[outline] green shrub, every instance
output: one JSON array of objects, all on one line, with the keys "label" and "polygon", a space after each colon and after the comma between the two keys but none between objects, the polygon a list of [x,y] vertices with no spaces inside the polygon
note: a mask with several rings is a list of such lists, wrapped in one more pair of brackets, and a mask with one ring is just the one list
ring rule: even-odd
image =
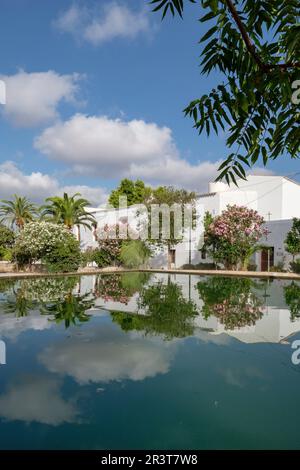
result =
[{"label": "green shrub", "polygon": [[4,261],[8,261],[8,262],[12,261],[13,257],[12,249],[7,247],[0,246],[0,260]]},{"label": "green shrub", "polygon": [[42,262],[46,264],[48,271],[53,272],[73,272],[77,271],[80,265],[81,257],[80,246],[78,241],[74,237],[70,232],[63,242],[58,243],[55,247],[42,258]]},{"label": "green shrub", "polygon": [[20,244],[16,242],[12,250],[12,257],[14,262],[16,262],[19,267],[23,267],[32,263],[33,260],[29,252]]},{"label": "green shrub", "polygon": [[121,249],[120,255],[120,259],[122,263],[125,267],[132,268],[137,268],[146,264],[151,255],[151,251],[149,247],[143,241],[139,240],[131,240],[123,243]]},{"label": "green shrub", "polygon": [[284,268],[284,264],[283,262],[279,262],[275,265],[270,267],[270,272],[286,272],[286,270]]},{"label": "green shrub", "polygon": [[298,259],[290,263],[290,267],[293,272],[299,274],[300,274],[300,259]]},{"label": "green shrub", "polygon": [[216,264],[214,263],[205,262],[201,262],[197,264],[185,264],[179,269],[192,270],[216,270],[217,268]]},{"label": "green shrub", "polygon": [[14,243],[15,239],[15,237],[14,232],[7,227],[2,225],[0,225],[0,260],[5,261],[11,261],[12,259],[12,247]]},{"label": "green shrub", "polygon": [[94,261],[94,256],[95,250],[92,248],[88,248],[87,250],[81,253],[81,257],[80,264],[81,267],[86,267],[86,266]]},{"label": "green shrub", "polygon": [[109,266],[111,266],[114,262],[115,261],[112,256],[110,256],[109,252],[105,250],[99,249],[95,249],[93,255],[93,260],[97,265],[99,268],[103,268]]},{"label": "green shrub", "polygon": [[15,240],[15,236],[13,231],[7,227],[3,225],[0,225],[0,248],[9,248],[13,245]]},{"label": "green shrub", "polygon": [[257,271],[257,264],[253,263],[249,263],[247,267],[247,270],[250,271]]}]

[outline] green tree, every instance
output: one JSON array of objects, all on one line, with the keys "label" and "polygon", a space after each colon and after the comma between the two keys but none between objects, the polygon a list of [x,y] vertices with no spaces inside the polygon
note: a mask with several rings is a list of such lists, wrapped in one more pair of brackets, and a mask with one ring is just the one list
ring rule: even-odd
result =
[{"label": "green tree", "polygon": [[70,197],[67,193],[64,193],[63,197],[56,196],[45,199],[50,204],[47,204],[42,207],[42,217],[55,222],[63,224],[71,231],[76,225],[79,229],[80,225],[91,230],[92,225],[95,224],[95,219],[93,215],[86,210],[86,207],[90,205],[89,201],[80,197],[81,193],[77,193]]},{"label": "green tree", "polygon": [[10,260],[12,255],[12,247],[15,239],[15,235],[13,231],[7,227],[3,225],[0,225],[0,259]]},{"label": "green tree", "polygon": [[[192,228],[193,222],[195,219],[194,205],[196,197],[196,193],[181,189],[177,189],[172,186],[161,186],[153,190],[150,202],[148,205],[150,226],[151,228],[151,205],[155,204],[160,206],[165,204],[170,207],[178,205],[181,211],[182,221],[182,228],[187,229]],[[170,213],[170,233],[168,238],[165,238],[162,230],[162,213],[159,214],[159,238],[156,240],[152,240],[152,242],[161,245],[166,246],[168,250],[168,266],[170,269],[171,259],[171,250],[173,246],[181,242],[183,237],[182,231],[180,228],[180,233],[177,233],[173,210]],[[187,226],[187,221],[184,220],[184,210],[186,206],[190,206],[192,210],[192,216],[190,221],[191,227]]]},{"label": "green tree", "polygon": [[180,338],[192,335],[194,330],[194,319],[198,314],[196,306],[193,302],[184,298],[181,287],[174,283],[170,283],[166,285],[159,283],[159,284],[147,287],[141,290],[138,302],[138,307],[143,310],[143,314],[129,315],[122,312],[112,312],[111,314],[114,322],[118,323],[124,331],[130,331],[132,330],[143,331],[148,334],[162,335],[166,341],[175,338]]},{"label": "green tree", "polygon": [[[244,0],[199,0],[203,14],[200,21],[208,26],[199,42],[203,47],[201,55],[202,74],[211,75],[216,72],[221,78],[219,84],[198,99],[193,100],[184,111],[186,115],[192,117],[199,134],[205,133],[209,136],[211,132],[228,131],[227,146],[233,150],[219,168],[219,179],[225,178],[228,183],[236,181],[236,177],[246,179],[245,166],[252,166],[261,156],[264,164],[282,155],[298,156],[300,147],[299,106],[300,31],[299,18],[299,0],[266,0],[262,1]],[[168,11],[174,16],[177,12],[182,18],[184,5],[184,0],[152,0],[154,11],[162,10],[164,17]],[[191,3],[199,3],[194,0],[185,0]]]},{"label": "green tree", "polygon": [[[185,228],[187,228],[183,210],[186,204],[193,206],[196,196],[195,192],[190,192],[183,189],[178,189],[171,186],[159,186],[156,190],[146,186],[141,180],[133,181],[124,178],[117,189],[112,191],[109,201],[115,208],[119,207],[119,196],[127,196],[127,201],[129,206],[135,204],[144,204],[148,212],[148,217],[147,221],[148,229],[148,239],[151,244],[155,244],[161,246],[166,246],[168,249],[168,264],[170,268],[170,252],[173,246],[181,242],[183,237],[182,231],[177,234],[174,219],[174,212],[170,210],[170,233],[167,239],[163,236],[162,223],[162,213],[159,214],[159,237],[156,239],[151,239],[151,208],[155,205],[159,206],[166,205],[170,207],[176,205],[180,208],[182,216],[182,228],[185,221]],[[128,244],[128,249],[132,253],[133,247],[140,248],[142,244]],[[140,221],[140,225],[144,225],[145,221],[142,214]],[[126,244],[123,251],[127,252]],[[122,244],[119,245],[121,249]]]},{"label": "green tree", "polygon": [[299,254],[300,254],[300,219],[294,218],[293,220],[293,224],[291,229],[287,234],[285,241],[285,247],[287,252],[291,254],[293,258],[293,262],[294,262],[295,256]]},{"label": "green tree", "polygon": [[146,186],[144,182],[141,180],[132,181],[132,180],[125,178],[120,183],[118,187],[112,191],[109,197],[109,202],[113,207],[118,208],[119,206],[119,199],[122,195],[127,197],[127,202],[128,206],[139,204],[144,204],[148,200],[151,195],[151,188]]},{"label": "green tree", "polygon": [[13,200],[1,200],[0,211],[0,222],[8,223],[12,228],[16,227],[20,230],[24,229],[25,224],[32,221],[34,217],[38,215],[38,208],[33,204],[25,197],[21,197],[15,194]]},{"label": "green tree", "polygon": [[12,247],[13,244],[15,240],[15,236],[13,231],[7,227],[3,225],[0,225],[0,247]]}]

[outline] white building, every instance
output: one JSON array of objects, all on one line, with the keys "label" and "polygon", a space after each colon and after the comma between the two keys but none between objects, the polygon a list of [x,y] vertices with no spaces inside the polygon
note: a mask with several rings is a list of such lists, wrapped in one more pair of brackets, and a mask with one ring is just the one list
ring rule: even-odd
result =
[{"label": "white building", "polygon": [[[263,242],[269,249],[256,254],[254,261],[258,270],[266,271],[271,266],[283,263],[284,267],[288,267],[292,257],[285,252],[284,241],[292,223],[294,217],[300,218],[300,184],[286,177],[265,175],[261,176],[251,175],[246,181],[238,179],[238,186],[229,186],[221,182],[209,184],[208,192],[204,194],[199,194],[197,200],[197,207],[200,223],[205,212],[209,211],[214,216],[219,215],[229,205],[241,205],[256,210],[266,221],[266,225],[270,233]],[[174,267],[178,268],[186,264],[195,264],[208,262],[201,250],[199,242],[190,241],[174,246],[172,252],[172,262]],[[99,225],[130,222],[130,226],[134,226],[134,220],[137,209],[133,206],[127,209],[120,210],[116,217],[116,212],[102,208],[90,209]],[[85,249],[90,246],[96,246],[97,242],[92,232],[81,229],[82,248]],[[166,250],[162,250],[155,256],[151,262],[152,267],[167,267],[167,255]],[[194,238],[192,233],[191,238]]]},{"label": "white building", "polygon": [[[266,221],[266,225],[269,231],[268,237],[261,242],[271,249],[257,253],[254,260],[258,270],[266,271],[270,267],[279,263],[287,269],[292,258],[285,250],[284,243],[286,236],[292,225],[292,219],[295,217],[300,218],[300,184],[286,177],[263,175],[264,176],[250,175],[246,181],[242,180],[238,180],[238,187],[234,186],[229,186],[223,183],[210,183],[208,193],[198,195],[198,203],[203,205],[204,212],[209,211],[213,216],[220,215],[222,211],[226,209],[227,205],[235,205],[246,206],[257,211]],[[187,252],[181,249],[180,244],[176,249],[176,267],[189,263],[189,257]],[[195,264],[208,261],[202,258],[201,251],[196,251],[192,253],[192,263]]]}]

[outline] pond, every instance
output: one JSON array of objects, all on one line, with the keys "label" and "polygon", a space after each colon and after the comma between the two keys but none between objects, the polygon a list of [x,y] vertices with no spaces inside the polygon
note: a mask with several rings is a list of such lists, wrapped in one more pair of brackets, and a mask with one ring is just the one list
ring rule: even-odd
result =
[{"label": "pond", "polygon": [[300,449],[300,434],[298,420],[300,413],[300,367],[294,341],[300,340],[300,283],[290,281],[136,273],[95,276],[25,279],[15,281],[0,279],[0,324],[1,354],[0,378],[0,449],[277,449]]}]

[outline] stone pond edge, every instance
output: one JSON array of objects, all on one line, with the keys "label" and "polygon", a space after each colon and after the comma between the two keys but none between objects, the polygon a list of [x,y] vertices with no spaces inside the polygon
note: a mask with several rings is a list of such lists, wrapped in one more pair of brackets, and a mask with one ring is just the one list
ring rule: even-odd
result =
[{"label": "stone pond edge", "polygon": [[272,272],[246,271],[211,270],[176,269],[129,269],[115,268],[93,269],[89,269],[85,268],[76,272],[62,273],[46,273],[14,272],[10,272],[0,273],[0,279],[10,279],[33,278],[55,277],[72,276],[92,275],[99,274],[113,274],[131,272],[163,273],[168,274],[191,275],[200,275],[205,276],[209,275],[218,276],[243,277],[260,278],[277,279],[300,280],[300,275],[294,273]]}]

